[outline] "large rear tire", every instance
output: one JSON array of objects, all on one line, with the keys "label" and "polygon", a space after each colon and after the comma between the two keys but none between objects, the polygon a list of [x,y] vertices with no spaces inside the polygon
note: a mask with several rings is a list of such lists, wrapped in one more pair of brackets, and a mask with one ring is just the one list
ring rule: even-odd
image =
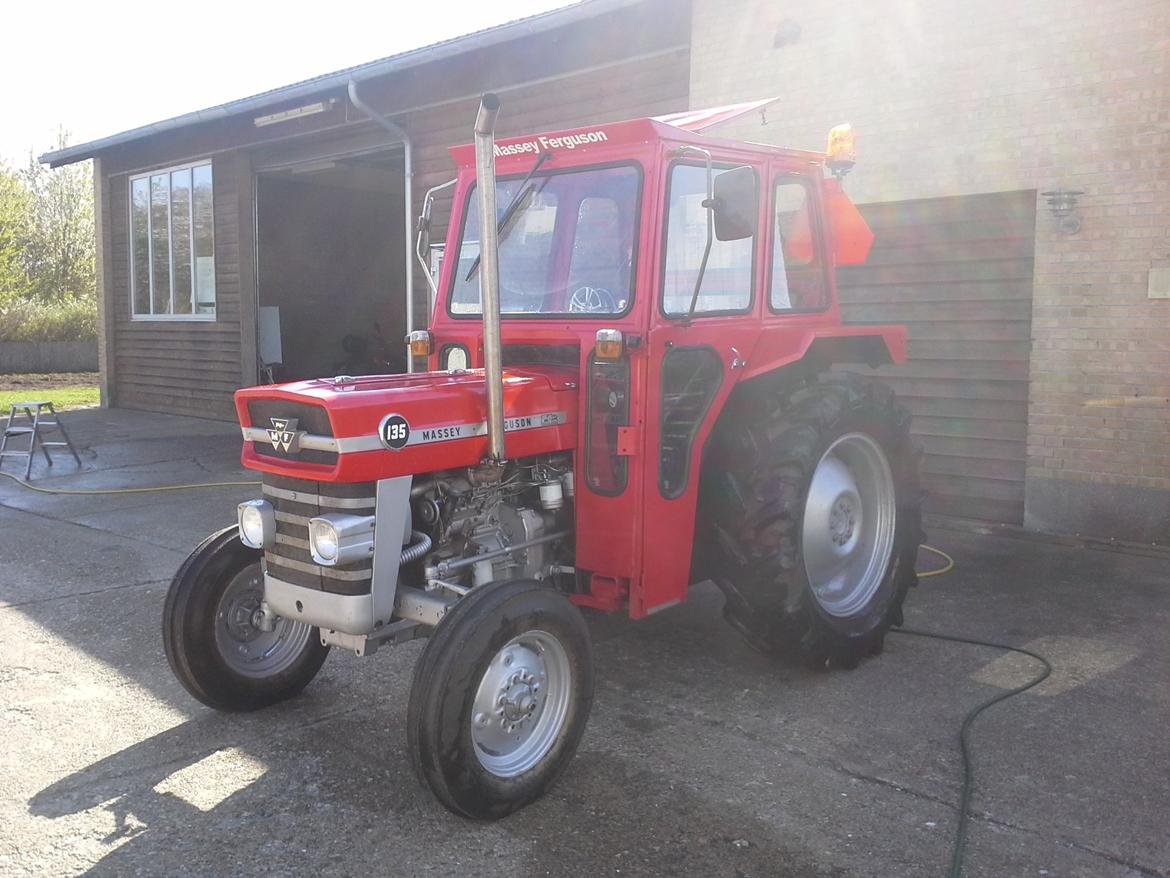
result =
[{"label": "large rear tire", "polygon": [[410,695],[407,722],[408,744],[418,776],[448,809],[462,816],[483,821],[501,818],[539,798],[557,779],[576,751],[589,715],[593,690],[593,664],[589,633],[580,612],[562,594],[536,581],[521,580],[480,585],[457,603],[437,625],[418,661]]},{"label": "large rear tire", "polygon": [[725,616],[757,649],[796,657],[813,666],[854,667],[863,656],[880,651],[888,628],[902,623],[902,606],[908,589],[918,581],[914,569],[921,532],[921,494],[918,477],[918,452],[909,435],[910,416],[886,386],[848,374],[832,373],[794,389],[749,395],[732,401],[714,431],[704,458],[698,547],[701,569],[726,592]]},{"label": "large rear tire", "polygon": [[263,593],[262,552],[244,546],[234,525],[209,536],[183,563],[170,585],[163,611],[163,642],[168,661],[176,677],[192,696],[210,707],[225,711],[251,711],[268,706],[298,695],[317,674],[328,653],[316,628],[291,619],[278,619],[272,631],[263,631],[256,625]]}]

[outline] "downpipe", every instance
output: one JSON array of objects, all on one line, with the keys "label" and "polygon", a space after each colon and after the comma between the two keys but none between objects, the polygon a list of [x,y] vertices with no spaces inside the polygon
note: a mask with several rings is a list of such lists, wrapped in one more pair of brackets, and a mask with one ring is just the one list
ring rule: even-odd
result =
[{"label": "downpipe", "polygon": [[494,130],[500,104],[499,98],[491,92],[483,94],[474,127],[474,136],[480,228],[480,279],[484,344],[485,379],[487,399],[488,455],[491,460],[502,462],[505,458],[501,338],[500,329],[499,273],[494,139]]},{"label": "downpipe", "polygon": [[[413,231],[413,145],[410,137],[405,130],[388,119],[364,101],[360,95],[356,81],[351,79],[348,84],[348,95],[352,104],[385,130],[393,137],[402,143],[404,155],[403,164],[405,240],[407,266],[405,276],[405,322],[407,336],[414,328],[414,270],[410,263],[409,255],[414,248]],[[407,344],[407,373],[414,372],[414,356]]]}]

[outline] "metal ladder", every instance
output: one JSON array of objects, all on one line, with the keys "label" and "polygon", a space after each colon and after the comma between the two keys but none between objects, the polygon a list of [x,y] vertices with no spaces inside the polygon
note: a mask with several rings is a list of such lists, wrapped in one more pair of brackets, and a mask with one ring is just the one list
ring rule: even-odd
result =
[{"label": "metal ladder", "polygon": [[[81,461],[60,420],[60,416],[50,401],[31,401],[12,404],[0,445],[0,466],[6,456],[27,457],[25,480],[29,479],[35,452],[39,447],[49,466],[53,465],[47,448],[67,447],[80,468]],[[10,439],[19,436],[29,436],[28,448],[16,450],[6,449]],[[62,440],[45,441],[40,435],[43,428],[55,428],[61,434]]]}]

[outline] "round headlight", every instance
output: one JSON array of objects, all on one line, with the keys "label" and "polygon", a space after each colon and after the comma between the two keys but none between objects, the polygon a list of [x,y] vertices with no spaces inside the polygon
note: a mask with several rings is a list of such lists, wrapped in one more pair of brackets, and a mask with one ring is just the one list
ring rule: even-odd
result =
[{"label": "round headlight", "polygon": [[241,540],[247,545],[254,548],[262,548],[264,541],[264,526],[263,519],[260,509],[256,506],[246,505],[240,508],[239,523]]},{"label": "round headlight", "polygon": [[316,520],[311,522],[310,535],[311,548],[322,561],[333,561],[337,558],[338,550],[338,536],[336,530],[328,521]]}]

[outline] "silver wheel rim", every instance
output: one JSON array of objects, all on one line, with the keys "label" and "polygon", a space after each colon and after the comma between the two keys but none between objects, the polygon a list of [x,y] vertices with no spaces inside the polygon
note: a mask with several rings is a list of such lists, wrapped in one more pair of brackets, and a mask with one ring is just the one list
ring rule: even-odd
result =
[{"label": "silver wheel rim", "polygon": [[272,631],[263,631],[258,626],[263,590],[262,566],[258,563],[247,567],[233,577],[220,599],[215,616],[215,641],[220,655],[232,671],[249,678],[266,678],[281,673],[294,663],[308,644],[312,629],[307,624],[283,618],[277,618]]},{"label": "silver wheel rim", "polygon": [[512,639],[492,659],[481,680],[474,699],[471,717],[471,738],[477,758],[486,770],[500,778],[514,777],[535,767],[550,751],[559,737],[567,719],[571,695],[571,670],[567,652],[556,637],[542,630],[531,630]]},{"label": "silver wheel rim", "polygon": [[834,617],[850,617],[864,611],[883,581],[893,552],[896,517],[896,503],[894,483],[888,460],[878,443],[870,435],[851,433],[839,437],[823,455],[814,472],[805,507],[802,531],[802,550],[805,569],[814,597],[825,611]]}]

